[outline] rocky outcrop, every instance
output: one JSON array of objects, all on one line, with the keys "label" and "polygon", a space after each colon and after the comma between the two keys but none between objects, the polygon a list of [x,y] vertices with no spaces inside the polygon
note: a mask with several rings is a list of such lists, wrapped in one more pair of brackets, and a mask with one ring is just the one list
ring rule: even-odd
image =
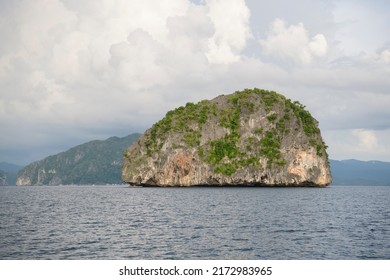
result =
[{"label": "rocky outcrop", "polygon": [[15,186],[16,182],[17,172],[22,168],[21,166],[6,162],[0,162],[0,185]]},{"label": "rocky outcrop", "polygon": [[332,182],[327,152],[316,121],[301,103],[294,102],[275,92],[257,89],[247,90],[220,96],[210,101],[205,100],[195,104],[190,103],[167,113],[165,117],[148,130],[135,142],[131,145],[124,155],[122,173],[122,180],[132,185],[153,186],[236,185],[286,186],[327,186]]},{"label": "rocky outcrop", "polygon": [[16,183],[17,186],[41,185],[58,185],[62,184],[62,180],[61,176],[56,176],[57,172],[54,168],[46,170],[48,164],[47,160],[38,161],[33,163],[21,170],[17,178]]},{"label": "rocky outcrop", "polygon": [[7,180],[7,176],[5,172],[1,170],[0,171],[0,186],[7,186],[8,184]]}]

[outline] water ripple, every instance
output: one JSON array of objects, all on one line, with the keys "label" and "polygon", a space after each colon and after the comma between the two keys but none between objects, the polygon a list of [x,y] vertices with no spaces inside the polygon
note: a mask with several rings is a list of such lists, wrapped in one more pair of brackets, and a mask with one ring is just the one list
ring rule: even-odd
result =
[{"label": "water ripple", "polygon": [[0,259],[390,259],[390,211],[388,206],[390,187],[332,187],[324,189],[294,188],[194,188],[187,189],[173,188],[137,188],[102,186],[85,186],[51,187],[0,187]]}]

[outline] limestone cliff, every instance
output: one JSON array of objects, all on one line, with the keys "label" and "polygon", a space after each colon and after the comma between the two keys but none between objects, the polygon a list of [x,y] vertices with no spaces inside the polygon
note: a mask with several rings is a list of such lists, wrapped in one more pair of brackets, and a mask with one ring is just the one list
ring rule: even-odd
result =
[{"label": "limestone cliff", "polygon": [[0,171],[0,186],[7,186],[8,184],[7,180],[7,176],[5,172],[1,170]]},{"label": "limestone cliff", "polygon": [[228,95],[223,95],[209,101],[205,100],[196,104],[190,103],[167,113],[165,117],[148,130],[128,148],[124,155],[122,173],[122,180],[132,185],[155,186],[231,185],[297,186],[327,186],[332,182],[326,146],[322,139],[317,122],[300,102],[294,102],[275,92],[257,89],[247,89]]}]

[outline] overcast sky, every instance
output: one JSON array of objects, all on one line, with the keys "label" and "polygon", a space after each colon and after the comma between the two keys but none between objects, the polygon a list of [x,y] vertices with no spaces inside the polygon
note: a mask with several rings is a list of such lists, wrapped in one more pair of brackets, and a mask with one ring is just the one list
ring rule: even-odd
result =
[{"label": "overcast sky", "polygon": [[89,1],[69,0],[0,0],[0,160],[23,165],[88,141],[144,131],[165,115],[167,111],[190,102],[194,102],[243,89],[256,87],[274,90],[293,100],[302,102],[318,121],[332,159],[390,160],[390,1],[382,0],[371,1],[347,0],[321,1],[302,0],[298,1],[280,0],[267,1],[251,0],[212,0],[200,1],[178,0],[157,1],[151,0],[93,0]]}]

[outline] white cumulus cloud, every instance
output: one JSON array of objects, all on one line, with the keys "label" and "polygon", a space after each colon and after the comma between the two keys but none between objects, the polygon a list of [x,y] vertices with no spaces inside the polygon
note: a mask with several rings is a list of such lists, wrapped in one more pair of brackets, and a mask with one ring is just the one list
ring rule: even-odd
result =
[{"label": "white cumulus cloud", "polygon": [[390,49],[386,49],[382,51],[380,55],[380,61],[386,64],[390,64]]},{"label": "white cumulus cloud", "polygon": [[364,150],[372,150],[378,148],[378,140],[374,131],[370,130],[358,129],[356,129],[352,131],[353,135],[357,137],[358,141],[358,145],[359,149]]},{"label": "white cumulus cloud", "polygon": [[[189,102],[194,102],[243,89],[256,87],[274,90],[303,103],[319,121],[323,134],[329,141],[331,156],[379,159],[389,159],[390,127],[389,119],[390,93],[390,50],[388,44],[375,44],[377,52],[353,56],[341,52],[337,40],[343,40],[343,36],[335,38],[335,31],[341,29],[332,17],[334,6],[317,1],[292,1],[224,0],[147,0],[139,1],[117,0],[37,0],[33,1],[0,1],[0,125],[2,132],[0,139],[0,161],[4,160],[24,164],[89,140],[134,132],[142,132],[163,116],[169,110]],[[365,30],[383,42],[389,28],[385,23],[382,29]],[[384,19],[389,19],[384,9],[380,9]],[[358,46],[364,48],[364,42],[360,41]],[[369,5],[378,5],[374,0]]]},{"label": "white cumulus cloud", "polygon": [[219,63],[226,64],[236,62],[240,59],[240,52],[245,48],[247,41],[251,36],[249,24],[250,12],[244,0],[208,0],[207,5],[209,10],[208,14],[215,28],[214,36],[209,41],[209,50],[206,55],[208,59],[211,63]]},{"label": "white cumulus cloud", "polygon": [[272,23],[266,39],[259,41],[265,54],[284,60],[291,60],[297,63],[304,64],[310,64],[314,58],[325,56],[328,48],[327,40],[323,34],[318,34],[311,38],[309,36],[307,31],[302,23],[298,23],[297,25],[288,25],[284,20],[277,18]]}]

